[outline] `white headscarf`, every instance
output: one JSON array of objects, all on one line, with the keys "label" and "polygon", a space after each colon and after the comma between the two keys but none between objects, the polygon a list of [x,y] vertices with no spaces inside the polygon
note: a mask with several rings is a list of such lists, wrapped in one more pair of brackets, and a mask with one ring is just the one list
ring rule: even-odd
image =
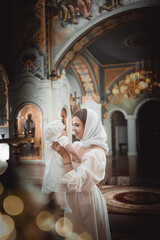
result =
[{"label": "white headscarf", "polygon": [[82,139],[80,140],[81,142],[81,146],[85,148],[88,147],[90,147],[92,145],[97,145],[101,147],[105,150],[106,154],[107,154],[109,149],[107,143],[106,145],[107,136],[105,130],[103,126],[100,118],[95,111],[88,109],[87,110],[87,115],[85,127]]}]

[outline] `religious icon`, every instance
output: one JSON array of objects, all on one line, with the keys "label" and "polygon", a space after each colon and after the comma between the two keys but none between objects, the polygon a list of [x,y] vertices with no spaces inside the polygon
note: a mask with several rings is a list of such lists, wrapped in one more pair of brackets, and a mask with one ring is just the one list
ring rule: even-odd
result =
[{"label": "religious icon", "polygon": [[35,135],[35,124],[33,120],[31,119],[32,115],[30,114],[28,114],[27,117],[28,117],[24,124],[24,133],[25,137],[28,137],[29,133],[33,138]]},{"label": "religious icon", "polygon": [[17,130],[18,134],[20,137],[29,138],[33,138],[33,142],[32,143],[28,143],[21,148],[21,159],[41,159],[42,155],[42,146],[41,142],[42,134],[42,119],[40,110],[35,106],[31,104],[28,104],[24,106],[20,110],[17,117]]},{"label": "religious icon", "polygon": [[[30,137],[28,136],[34,137],[35,135],[35,124],[33,120],[32,119],[31,120],[32,116],[30,113],[27,115],[27,119],[24,124],[24,136],[26,137]],[[34,146],[34,142],[32,143],[27,143],[26,145],[26,149],[28,153],[32,154],[34,150],[33,148]]]},{"label": "religious icon", "polygon": [[102,8],[102,5],[99,9],[99,13],[100,13],[104,10],[110,11],[116,8],[118,5],[122,6],[124,5],[122,5],[120,0],[106,0],[106,2]]},{"label": "religious icon", "polygon": [[49,7],[52,8],[52,11],[54,15],[54,21],[53,26],[55,26],[55,19],[58,18],[59,18],[62,27],[64,27],[68,24],[70,23],[75,24],[79,24],[77,20],[77,19],[79,16],[83,16],[87,19],[90,20],[92,16],[91,13],[91,0],[57,0],[53,3],[49,4]]}]

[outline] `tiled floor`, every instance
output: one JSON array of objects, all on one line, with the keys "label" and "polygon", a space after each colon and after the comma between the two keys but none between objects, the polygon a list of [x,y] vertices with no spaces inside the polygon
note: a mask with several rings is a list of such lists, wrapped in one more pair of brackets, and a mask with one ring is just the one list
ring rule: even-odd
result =
[{"label": "tiled floor", "polygon": [[[156,156],[145,158],[137,156],[128,157],[126,154],[122,155],[116,154],[118,155],[108,157],[107,162],[106,171],[106,175],[104,183],[108,185],[126,185],[146,187],[160,187],[160,177],[159,170],[160,172],[159,163],[155,157]],[[160,224],[160,216],[140,216],[109,214],[110,226],[111,230],[112,240],[151,240],[160,239],[159,222]]]},{"label": "tiled floor", "polygon": [[144,157],[136,156],[128,156],[125,154],[121,154],[123,155],[115,154],[117,155],[107,157],[106,175],[104,183],[106,184],[119,185],[128,185],[137,186],[156,187],[160,187],[160,156],[159,159],[155,156],[148,156]]}]

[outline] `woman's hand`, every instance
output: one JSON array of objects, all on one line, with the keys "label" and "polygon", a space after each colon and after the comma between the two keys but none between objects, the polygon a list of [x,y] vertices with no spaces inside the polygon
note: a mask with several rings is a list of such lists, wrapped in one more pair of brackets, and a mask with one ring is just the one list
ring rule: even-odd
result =
[{"label": "woman's hand", "polygon": [[52,145],[53,150],[60,154],[64,159],[66,157],[69,156],[68,152],[64,149],[66,148],[64,148],[57,142],[53,142]]}]

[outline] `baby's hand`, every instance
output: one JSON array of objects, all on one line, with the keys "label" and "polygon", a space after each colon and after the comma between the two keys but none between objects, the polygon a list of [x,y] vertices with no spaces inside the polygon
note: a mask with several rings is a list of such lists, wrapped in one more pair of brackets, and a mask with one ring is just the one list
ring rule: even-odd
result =
[{"label": "baby's hand", "polygon": [[80,162],[82,161],[81,157],[78,157],[77,161],[78,159],[78,162]]},{"label": "baby's hand", "polygon": [[81,158],[77,157],[76,157],[72,155],[72,161],[75,162],[81,162]]},{"label": "baby's hand", "polygon": [[78,162],[82,163],[81,162],[81,158],[79,157],[77,157],[75,161]]},{"label": "baby's hand", "polygon": [[76,157],[72,155],[72,161],[76,162],[74,161],[76,161]]}]

